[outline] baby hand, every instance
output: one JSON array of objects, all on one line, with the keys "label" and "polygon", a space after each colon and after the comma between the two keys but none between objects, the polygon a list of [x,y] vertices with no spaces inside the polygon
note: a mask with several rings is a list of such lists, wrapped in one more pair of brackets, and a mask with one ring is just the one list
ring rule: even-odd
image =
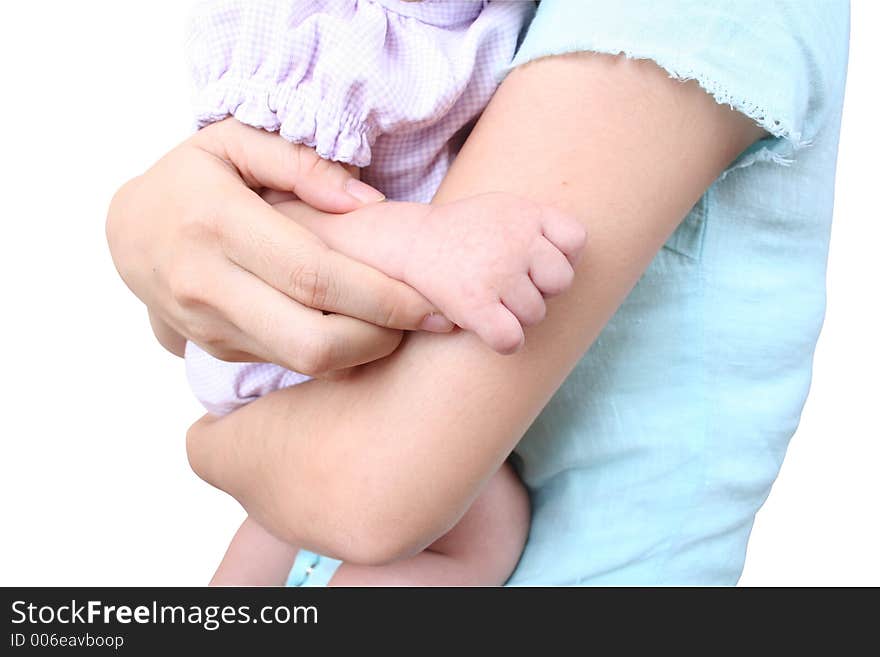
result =
[{"label": "baby hand", "polygon": [[363,262],[415,288],[456,325],[476,333],[488,346],[501,353],[514,353],[524,342],[523,327],[542,321],[546,311],[544,298],[560,293],[572,285],[573,268],[585,244],[585,230],[577,220],[556,209],[507,194],[489,193],[442,205],[390,202],[372,204],[347,214],[332,215],[319,212],[298,201],[277,202],[275,208],[310,229],[331,248]]},{"label": "baby hand", "polygon": [[573,266],[581,255],[585,242],[585,229],[576,219],[554,208],[502,193],[490,193],[442,205],[431,206],[414,227],[403,272],[403,280],[423,294],[449,319],[464,329],[473,331],[491,348],[503,354],[516,352],[524,342],[523,327],[539,323],[547,313],[544,298],[561,293],[572,284],[574,273]]}]

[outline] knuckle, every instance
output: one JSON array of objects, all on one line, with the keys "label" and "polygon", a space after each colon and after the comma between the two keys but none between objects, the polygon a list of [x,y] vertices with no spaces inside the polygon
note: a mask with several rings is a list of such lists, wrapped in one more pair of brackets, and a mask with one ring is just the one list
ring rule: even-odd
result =
[{"label": "knuckle", "polygon": [[220,205],[211,201],[203,203],[182,215],[180,223],[180,236],[184,241],[202,243],[207,239],[212,238],[217,235],[223,214],[223,210]]},{"label": "knuckle", "polygon": [[566,245],[570,252],[577,252],[585,246],[587,241],[587,231],[584,225],[580,222],[574,219],[571,222],[571,236],[570,243]]},{"label": "knuckle", "polygon": [[[314,150],[300,147],[299,151],[307,153],[307,157],[303,160],[303,173],[309,176],[316,176],[320,177],[333,170],[335,165],[331,161],[318,156]],[[301,159],[304,156],[300,155]]]},{"label": "knuckle", "polygon": [[574,271],[567,261],[554,272],[552,277],[546,286],[545,294],[549,296],[554,296],[560,294],[570,288],[574,280]]},{"label": "knuckle", "polygon": [[311,186],[327,180],[327,177],[341,167],[338,163],[323,158],[312,148],[297,143],[284,150],[286,161],[286,170],[295,172],[293,179],[293,192],[297,193],[297,189],[304,181]]},{"label": "knuckle", "polygon": [[393,290],[387,294],[382,294],[375,299],[376,306],[374,322],[376,325],[391,328],[401,328],[407,325],[410,317],[416,315],[416,303],[409,295],[397,294]]},{"label": "knuckle", "polygon": [[401,328],[409,324],[412,321],[408,318],[415,315],[403,304],[398,303],[393,300],[389,300],[379,307],[379,325],[388,328]]},{"label": "knuckle", "polygon": [[320,302],[325,293],[318,270],[308,265],[299,265],[291,270],[288,287],[295,298],[305,304],[311,307],[316,307]]},{"label": "knuckle", "polygon": [[536,323],[542,322],[546,318],[547,314],[547,305],[542,299],[536,314]]},{"label": "knuckle", "polygon": [[290,271],[288,282],[288,289],[293,298],[309,307],[319,309],[325,309],[335,295],[330,277],[321,264],[321,258],[310,258],[308,262],[301,263]]},{"label": "knuckle", "polygon": [[212,323],[202,322],[195,323],[189,327],[190,338],[197,344],[204,348],[207,352],[221,360],[226,360],[223,356],[227,355],[227,350],[225,346],[225,337],[222,331]]},{"label": "knuckle", "polygon": [[296,371],[314,377],[324,374],[332,369],[333,361],[333,348],[329,339],[319,333],[314,333],[304,339],[300,339],[296,351]]},{"label": "knuckle", "polygon": [[190,310],[205,305],[208,300],[206,287],[190,266],[185,263],[175,262],[170,267],[168,283],[171,297],[179,307]]},{"label": "knuckle", "polygon": [[376,320],[378,325],[388,327],[395,326],[401,317],[401,312],[395,302],[383,299],[379,299],[376,311]]},{"label": "knuckle", "polygon": [[292,144],[290,148],[285,148],[283,152],[286,153],[289,160],[290,169],[298,174],[308,170],[312,163],[310,155],[313,157],[314,153],[298,144]]},{"label": "knuckle", "polygon": [[526,320],[526,325],[534,325],[543,321],[546,316],[546,304],[542,301],[529,310]]},{"label": "knuckle", "polygon": [[566,260],[561,268],[560,279],[563,289],[567,289],[573,284],[575,275],[574,270],[568,261]]},{"label": "knuckle", "polygon": [[312,171],[317,164],[319,158],[314,150],[299,144],[293,144],[284,149],[283,153],[287,154],[289,161],[289,165],[291,170],[296,172],[297,176],[306,176]]},{"label": "knuckle", "polygon": [[510,200],[510,212],[519,218],[525,227],[532,231],[540,231],[543,219],[543,207],[539,204],[531,200],[515,198]]}]

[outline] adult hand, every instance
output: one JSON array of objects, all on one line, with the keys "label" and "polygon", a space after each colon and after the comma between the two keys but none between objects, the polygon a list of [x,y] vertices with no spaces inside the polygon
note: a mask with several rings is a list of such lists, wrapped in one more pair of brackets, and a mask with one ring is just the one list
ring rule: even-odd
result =
[{"label": "adult hand", "polygon": [[312,233],[275,211],[259,194],[268,189],[290,192],[314,207],[329,212],[346,212],[383,198],[380,193],[356,179],[343,166],[320,159],[311,148],[288,143],[280,137],[228,119],[203,129],[166,155],[147,172],[124,185],[111,202],[107,222],[107,237],[116,267],[129,288],[147,305],[156,336],[167,348],[181,355],[185,337],[220,359],[235,361],[268,361],[315,377],[374,360],[393,352],[401,340],[403,329],[451,330],[451,323],[436,314],[431,304],[413,289],[330,249]]}]

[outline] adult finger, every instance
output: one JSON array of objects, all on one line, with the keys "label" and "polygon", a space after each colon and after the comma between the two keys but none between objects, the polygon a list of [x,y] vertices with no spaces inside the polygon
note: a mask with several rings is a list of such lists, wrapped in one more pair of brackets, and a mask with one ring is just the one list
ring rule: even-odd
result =
[{"label": "adult finger", "polygon": [[344,165],[320,158],[312,148],[288,142],[278,134],[250,127],[230,118],[203,129],[194,139],[195,143],[232,164],[251,188],[267,187],[273,189],[292,192],[299,198],[311,205],[324,211],[338,213],[351,211],[363,205],[380,201],[385,198],[383,194],[354,177]]},{"label": "adult finger", "polygon": [[283,293],[307,307],[357,318],[379,326],[397,329],[445,332],[452,329],[452,324],[438,315],[435,307],[413,288],[389,277],[377,270],[330,249],[313,234],[266,204],[252,191],[242,187],[229,193],[225,214],[229,220],[224,223],[224,248],[229,259]]},{"label": "adult finger", "polygon": [[333,371],[368,363],[388,355],[396,349],[402,338],[402,332],[387,329],[343,315],[326,315],[320,311],[302,306],[247,271],[235,267],[224,279],[224,288],[231,299],[247,300],[229,307],[226,318],[259,346],[250,348],[259,358],[311,376],[321,376]]}]

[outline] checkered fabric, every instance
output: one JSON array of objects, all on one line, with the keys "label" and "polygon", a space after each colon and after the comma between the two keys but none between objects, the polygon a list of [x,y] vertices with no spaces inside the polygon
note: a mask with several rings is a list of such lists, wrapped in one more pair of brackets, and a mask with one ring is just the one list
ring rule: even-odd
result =
[{"label": "checkered fabric", "polygon": [[[187,49],[195,88],[196,119],[199,128],[230,116],[246,124],[280,133],[286,140],[314,147],[321,157],[362,167],[361,178],[395,200],[429,202],[456,154],[457,135],[474,121],[487,104],[514,55],[520,32],[534,11],[534,2],[477,2],[462,0],[348,0],[278,1],[214,0],[198,4],[188,27]],[[278,388],[302,382],[309,378],[269,364],[223,363],[190,343],[186,353],[187,371],[193,391],[211,413],[222,414]]]}]

